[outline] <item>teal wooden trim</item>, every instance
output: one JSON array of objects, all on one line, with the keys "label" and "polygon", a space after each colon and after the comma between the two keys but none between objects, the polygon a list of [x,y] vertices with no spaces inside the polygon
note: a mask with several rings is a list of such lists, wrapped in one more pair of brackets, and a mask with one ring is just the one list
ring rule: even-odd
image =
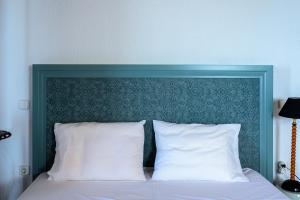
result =
[{"label": "teal wooden trim", "polygon": [[230,71],[236,71],[241,72],[239,71],[256,72],[254,71],[260,72],[264,72],[272,69],[272,65],[150,65],[128,64],[123,65],[113,64],[106,64],[102,65],[94,64],[35,64],[33,66],[33,70],[44,71],[42,70],[51,71],[78,71],[76,70],[83,71],[100,71],[98,70],[118,71],[122,70],[126,71],[130,70],[137,71],[141,70],[142,71],[148,70],[149,71],[160,71],[169,70],[167,71],[174,70],[186,71],[193,70],[222,71],[222,70],[227,72]]},{"label": "teal wooden trim", "polygon": [[[205,65],[138,65],[34,65],[32,70],[44,71],[47,76],[52,77],[167,77],[165,78],[172,77],[190,77],[200,78],[207,77],[227,78],[238,77],[236,78],[254,77],[256,78],[261,76],[263,72],[272,67],[273,66],[227,66]],[[246,75],[242,74],[247,71]]]},{"label": "teal wooden trim", "polygon": [[46,127],[46,110],[45,106],[46,102],[46,79],[52,77],[104,77],[153,77],[176,78],[260,78],[260,171],[262,175],[266,177],[269,181],[273,181],[273,133],[272,126],[273,76],[273,66],[254,66],[248,65],[242,66],[238,65],[234,66],[202,65],[75,65],[71,65],[33,65],[33,96],[32,125],[32,152],[33,156],[32,161],[32,170],[34,179],[38,175],[45,166],[46,160],[45,152],[46,138],[45,131]]},{"label": "teal wooden trim", "polygon": [[245,74],[246,71],[230,71],[222,70],[214,71],[197,69],[199,70],[189,70],[185,71],[173,69],[171,68],[167,70],[149,70],[145,68],[145,70],[125,70],[123,69],[118,71],[101,69],[95,70],[83,70],[85,69],[72,71],[66,70],[60,70],[56,71],[52,70],[44,70],[42,71],[47,78],[50,77],[91,77],[89,78],[96,77],[127,77],[125,78],[132,77],[150,77],[173,78],[258,78],[262,76],[263,72],[261,71],[249,71]]},{"label": "teal wooden trim", "polygon": [[37,174],[36,175],[36,171],[38,171],[42,170],[44,165],[46,161],[46,156],[45,148],[44,148],[46,144],[45,131],[45,117],[46,113],[45,106],[45,84],[46,80],[45,78],[45,74],[35,70],[33,72],[33,82],[32,113],[32,127],[33,131],[32,142],[32,167],[33,177],[35,178]]},{"label": "teal wooden trim", "polygon": [[265,142],[267,146],[266,153],[267,159],[266,163],[267,167],[266,178],[267,176],[268,180],[273,181],[273,69],[269,69],[269,71],[264,74],[265,86],[264,90],[266,96],[264,108],[266,113],[266,127],[265,125],[266,139],[267,141]]},{"label": "teal wooden trim", "polygon": [[260,154],[261,160],[260,165],[261,173],[265,175],[265,176],[269,181],[273,181],[273,128],[272,124],[273,108],[273,69],[267,69],[260,78],[260,127],[261,133],[266,133],[260,135]]}]

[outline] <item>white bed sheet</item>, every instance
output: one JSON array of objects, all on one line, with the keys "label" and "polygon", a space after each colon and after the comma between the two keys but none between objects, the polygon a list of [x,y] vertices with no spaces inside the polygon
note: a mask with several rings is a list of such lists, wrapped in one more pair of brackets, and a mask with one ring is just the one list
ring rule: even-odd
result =
[{"label": "white bed sheet", "polygon": [[146,177],[148,177],[147,181],[70,181],[58,182],[47,180],[48,176],[44,173],[39,176],[19,198],[19,200],[246,200],[287,200],[287,197],[258,173],[250,169],[244,169],[244,174],[249,178],[250,182],[234,183],[226,183],[207,181],[154,181],[149,178],[149,170]]}]

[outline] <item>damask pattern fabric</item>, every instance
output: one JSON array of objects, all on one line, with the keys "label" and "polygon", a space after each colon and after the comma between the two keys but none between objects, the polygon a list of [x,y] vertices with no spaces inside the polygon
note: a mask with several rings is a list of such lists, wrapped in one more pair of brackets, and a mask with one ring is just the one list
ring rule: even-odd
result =
[{"label": "damask pattern fabric", "polygon": [[46,146],[47,150],[46,154],[47,158],[47,170],[53,165],[55,146],[55,140],[53,132],[54,124],[57,122],[67,123],[76,122],[114,122],[147,120],[145,127],[144,166],[153,166],[156,152],[152,120],[157,120],[170,121],[178,123],[193,123],[214,124],[235,123],[242,124],[242,128],[239,136],[239,148],[241,163],[243,167],[249,167],[259,171],[260,161],[260,126],[259,99],[260,101],[259,79],[253,78],[164,78],[48,78],[46,85],[47,112],[46,116],[47,130]]}]

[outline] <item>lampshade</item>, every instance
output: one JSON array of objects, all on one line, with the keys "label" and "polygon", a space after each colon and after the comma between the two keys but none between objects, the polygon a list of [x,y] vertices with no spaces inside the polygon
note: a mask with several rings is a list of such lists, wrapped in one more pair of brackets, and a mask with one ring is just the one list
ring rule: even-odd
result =
[{"label": "lampshade", "polygon": [[11,136],[11,133],[6,131],[0,130],[0,140],[6,139],[7,138]]},{"label": "lampshade", "polygon": [[300,118],[300,98],[288,98],[286,102],[279,113],[280,116],[289,118],[298,119]]}]

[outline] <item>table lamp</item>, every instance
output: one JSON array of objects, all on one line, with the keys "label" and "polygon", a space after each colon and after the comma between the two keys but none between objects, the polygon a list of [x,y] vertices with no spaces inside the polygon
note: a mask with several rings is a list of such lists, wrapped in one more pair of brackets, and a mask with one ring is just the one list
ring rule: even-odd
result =
[{"label": "table lamp", "polygon": [[6,131],[0,130],[0,140],[6,139],[7,138],[11,136],[11,133]]},{"label": "table lamp", "polygon": [[300,119],[300,98],[288,98],[286,102],[279,113],[279,115],[283,117],[291,118],[293,119],[292,126],[292,133],[291,152],[290,179],[287,180],[282,183],[281,187],[285,190],[292,192],[300,192],[300,182],[296,180],[295,179],[295,175],[296,155],[296,119]]}]

